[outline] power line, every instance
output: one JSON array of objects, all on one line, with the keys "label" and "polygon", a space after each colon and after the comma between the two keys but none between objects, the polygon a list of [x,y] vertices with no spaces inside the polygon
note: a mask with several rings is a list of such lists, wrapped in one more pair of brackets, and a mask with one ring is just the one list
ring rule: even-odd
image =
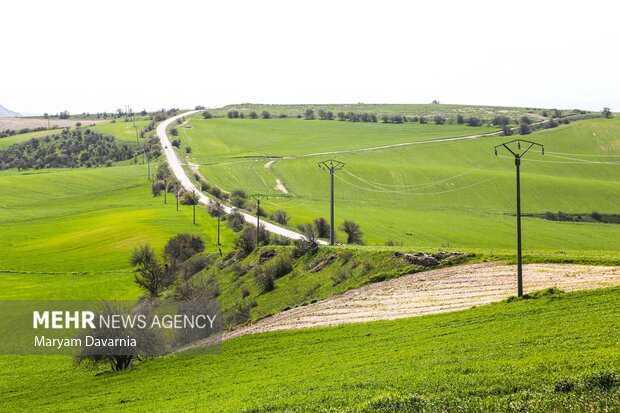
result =
[{"label": "power line", "polygon": [[[522,267],[522,245],[521,222],[521,204],[520,181],[520,170],[521,160],[526,153],[535,146],[541,148],[541,152],[544,156],[544,146],[538,143],[526,140],[517,139],[512,141],[506,142],[495,146],[495,155],[498,156],[498,148],[503,148],[512,154],[514,157],[516,169],[516,199],[517,221],[517,271],[518,293],[518,297],[523,297]],[[522,143],[526,147],[523,151],[522,147]],[[517,148],[510,148],[516,144]]]},{"label": "power line", "polygon": [[[620,166],[620,162],[607,162],[599,161],[581,160],[575,159],[571,161],[559,161],[543,160],[531,159],[530,162],[545,163],[559,164],[588,165],[605,165]],[[503,158],[507,158],[512,159],[512,157],[508,156],[498,155],[498,157]],[[551,154],[547,156],[552,156]],[[553,156],[556,157],[558,156]]]},{"label": "power line", "polygon": [[336,178],[345,183],[356,188],[375,193],[396,194],[417,196],[436,195],[444,194],[458,191],[466,189],[489,182],[496,179],[500,178],[500,176],[494,176],[484,180],[473,183],[469,185],[464,186],[443,191],[429,192],[400,191],[380,190],[372,189],[363,187],[350,182],[340,177],[336,176]]},{"label": "power line", "polygon": [[[438,185],[463,176],[473,173],[476,170],[470,170],[466,172],[459,174],[443,179],[419,184],[399,185],[395,185],[379,183],[370,181],[360,177],[354,174],[347,169],[343,169],[344,172],[353,177],[369,185],[378,189],[384,189],[389,191],[392,189],[384,188],[385,187],[403,188],[403,192],[407,188],[414,190],[417,189],[422,189]],[[491,162],[488,162],[476,168],[481,170]]]}]

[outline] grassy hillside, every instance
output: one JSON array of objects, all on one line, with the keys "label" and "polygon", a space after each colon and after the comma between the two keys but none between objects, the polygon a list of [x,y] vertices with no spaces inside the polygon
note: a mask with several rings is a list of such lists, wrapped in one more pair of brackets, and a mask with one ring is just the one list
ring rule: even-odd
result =
[{"label": "grassy hillside", "polygon": [[[40,298],[57,299],[80,298],[133,298],[139,295],[133,283],[128,258],[133,248],[141,242],[150,241],[159,251],[169,238],[181,232],[196,233],[205,239],[209,251],[215,251],[216,223],[203,209],[198,214],[198,226],[192,225],[191,208],[183,207],[177,213],[173,201],[164,206],[162,197],[153,198],[150,192],[150,183],[146,178],[146,166],[120,166],[108,168],[90,169],[51,170],[22,173],[7,171],[0,173],[0,185],[3,195],[0,199],[0,261],[0,298]],[[224,227],[222,238],[225,249],[232,246],[232,234]],[[101,287],[114,280],[114,287],[106,292]]]},{"label": "grassy hillside", "polygon": [[[102,122],[91,128],[102,133],[116,136],[117,138],[125,141],[136,142],[136,133],[133,122],[125,122],[123,118],[115,120],[117,122]],[[147,119],[136,120],[135,125],[139,134],[151,121]]]},{"label": "grassy hillside", "polygon": [[399,114],[407,116],[432,116],[438,114],[448,117],[455,117],[460,114],[466,117],[473,116],[488,118],[496,115],[517,116],[528,115],[537,119],[542,117],[543,111],[552,112],[548,109],[536,108],[506,107],[450,104],[366,104],[362,103],[354,104],[320,104],[274,105],[245,103],[226,106],[222,108],[208,109],[212,114],[225,117],[229,110],[237,110],[243,112],[247,115],[250,111],[256,111],[259,115],[264,111],[268,111],[273,114],[285,114],[291,116],[302,115],[308,109],[331,111],[336,115],[339,111],[360,113],[391,114]]},{"label": "grassy hillside", "polygon": [[[317,162],[333,157],[346,163],[346,170],[336,174],[336,212],[338,222],[348,217],[360,222],[368,243],[380,245],[391,239],[415,248],[438,248],[475,250],[505,254],[514,249],[514,161],[502,152],[495,158],[492,147],[508,139],[497,137],[418,144],[368,151],[355,151],[360,148],[483,132],[483,129],[456,125],[370,124],[329,121],[308,121],[297,119],[220,119],[206,120],[195,118],[179,132],[184,145],[192,146],[191,161],[200,164],[200,170],[208,181],[230,191],[239,188],[251,193],[268,193],[274,196],[263,203],[267,210],[286,209],[292,216],[291,225],[307,222],[316,217],[329,215],[329,175],[318,168]],[[531,152],[523,162],[522,175],[523,212],[527,213],[564,212],[587,214],[592,212],[617,213],[620,196],[619,174],[620,120],[597,119],[581,121],[527,136],[545,145],[547,155]],[[602,260],[617,259],[620,248],[620,227],[616,225],[546,221],[536,218],[524,218],[524,246],[528,254],[555,256],[557,260],[571,260],[577,257],[598,257]],[[291,193],[285,194],[275,188],[278,178]]]},{"label": "grassy hillside", "polygon": [[224,343],[221,355],[176,355],[148,361],[125,372],[97,375],[93,371],[74,368],[67,357],[46,358],[38,357],[0,358],[0,391],[3,395],[3,407],[12,411],[62,411],[79,409],[105,411],[162,411],[275,412],[336,411],[369,412],[462,411],[466,412],[499,411],[614,411],[620,397],[620,352],[617,345],[620,288],[546,296],[535,299],[500,303],[459,312],[392,321],[368,323],[321,329],[276,332],[238,338]]}]

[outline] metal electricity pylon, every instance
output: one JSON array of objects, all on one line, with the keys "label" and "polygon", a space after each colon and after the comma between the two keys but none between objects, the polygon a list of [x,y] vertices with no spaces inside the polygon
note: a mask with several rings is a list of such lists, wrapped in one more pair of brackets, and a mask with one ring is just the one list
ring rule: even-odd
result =
[{"label": "metal electricity pylon", "polygon": [[334,206],[334,175],[336,170],[340,170],[344,167],[345,163],[335,160],[332,159],[324,161],[318,163],[318,166],[324,170],[329,171],[330,175],[330,189],[331,187],[330,196],[330,245],[334,246],[335,242],[335,229]]},{"label": "metal electricity pylon", "polygon": [[255,194],[251,196],[251,197],[256,200],[257,205],[256,214],[257,219],[256,230],[256,247],[260,246],[259,245],[260,237],[260,203],[261,199],[265,199],[269,198],[269,196],[264,194]]},{"label": "metal electricity pylon", "polygon": [[[518,297],[523,297],[522,263],[522,245],[521,222],[521,205],[520,182],[520,169],[521,159],[533,146],[540,147],[542,153],[544,156],[544,145],[527,140],[517,139],[495,146],[495,155],[498,156],[497,149],[503,147],[514,156],[516,168],[516,187],[517,231],[517,269]],[[516,143],[517,149],[513,149]],[[513,148],[510,147],[511,144]]]}]

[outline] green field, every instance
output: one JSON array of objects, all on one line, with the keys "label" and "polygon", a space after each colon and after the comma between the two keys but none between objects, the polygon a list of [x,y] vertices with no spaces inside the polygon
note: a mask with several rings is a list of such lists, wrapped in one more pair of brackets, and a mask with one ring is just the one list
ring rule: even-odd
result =
[{"label": "green field", "polygon": [[[274,197],[264,203],[267,210],[286,209],[292,216],[291,225],[308,222],[315,217],[329,215],[329,175],[318,168],[317,162],[333,157],[346,163],[346,170],[337,173],[336,190],[337,223],[348,217],[361,223],[368,244],[382,245],[390,239],[418,249],[446,248],[505,254],[514,249],[515,176],[513,160],[500,151],[500,157],[494,157],[493,146],[508,140],[495,136],[476,139],[426,143],[368,151],[355,151],[362,148],[481,133],[489,130],[456,125],[382,124],[292,119],[203,119],[195,116],[180,133],[183,144],[193,147],[189,159],[200,165],[201,174],[210,182],[228,191],[239,188],[251,193],[269,193]],[[620,120],[595,119],[583,121],[535,133],[527,137],[545,145],[547,156],[534,152],[528,154],[522,165],[523,213],[566,212],[589,215],[592,211],[617,214],[620,201]],[[620,226],[605,224],[556,222],[524,217],[524,247],[528,253],[542,258],[552,256],[559,260],[576,260],[583,258],[605,261],[618,260],[620,248]],[[287,195],[275,189],[276,179],[280,179],[291,192]],[[270,168],[265,167],[269,160],[275,161]]]},{"label": "green field", "polygon": [[115,123],[107,122],[100,123],[91,128],[102,133],[112,135],[123,141],[136,142],[136,130],[140,133],[144,128],[150,124],[151,120],[136,120],[135,124],[136,129],[134,127],[134,122],[125,122],[124,119],[117,119]]},{"label": "green field", "polygon": [[[209,251],[216,251],[216,223],[203,209],[199,209],[197,226],[192,225],[192,212],[190,207],[182,207],[178,213],[170,196],[168,205],[163,205],[163,197],[153,198],[150,192],[150,183],[146,178],[146,166],[119,166],[110,168],[88,169],[62,169],[28,172],[3,171],[0,175],[2,194],[0,201],[0,231],[3,235],[0,242],[0,298],[9,299],[44,298],[50,299],[91,298],[136,298],[139,292],[132,281],[133,276],[128,260],[132,250],[138,243],[150,241],[159,251],[169,238],[181,232],[198,233],[205,241]],[[222,238],[224,249],[231,249],[233,235],[224,227]],[[111,283],[115,288],[100,288]]]},{"label": "green field", "polygon": [[347,325],[342,327],[258,334],[224,342],[221,355],[169,356],[145,362],[127,371],[98,375],[95,371],[73,368],[69,357],[4,357],[0,359],[0,392],[3,396],[2,408],[8,411],[66,411],[79,410],[116,411],[302,412],[315,411],[387,412],[450,411],[478,412],[489,411],[616,411],[620,395],[620,352],[617,345],[620,289],[573,293],[491,305],[458,312],[400,320]]},{"label": "green field", "polygon": [[[247,115],[251,110],[260,115],[264,110],[274,114],[285,114],[289,116],[303,115],[306,109],[332,111],[335,116],[338,112],[373,113],[377,115],[386,114],[398,114],[408,116],[424,116],[431,117],[437,113],[448,118],[454,118],[459,114],[466,117],[475,116],[488,119],[493,116],[500,115],[515,117],[526,115],[536,119],[542,119],[544,110],[551,114],[550,109],[534,108],[508,107],[469,105],[445,104],[366,104],[362,103],[354,104],[319,104],[305,105],[301,104],[293,105],[276,105],[244,103],[240,104],[228,105],[221,108],[207,109],[216,116],[225,116],[231,110],[237,110]],[[568,109],[564,114],[569,114]]]}]

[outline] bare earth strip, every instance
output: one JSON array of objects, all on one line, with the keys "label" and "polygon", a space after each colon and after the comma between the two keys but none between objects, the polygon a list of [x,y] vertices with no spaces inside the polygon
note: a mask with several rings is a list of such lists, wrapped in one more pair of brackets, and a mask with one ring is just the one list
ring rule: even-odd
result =
[{"label": "bare earth strip", "polygon": [[[48,127],[48,122],[46,119],[30,118],[0,118],[0,130],[17,130],[25,128]],[[93,125],[102,121],[78,119],[69,119],[67,120],[51,118],[49,122],[50,126],[54,127],[70,127],[75,126],[77,122],[81,122],[85,126]]]},{"label": "bare earth strip", "polygon": [[[255,323],[223,334],[223,340],[245,335],[269,331],[331,326],[352,323],[394,319],[460,310],[503,300],[516,294],[516,266],[493,263],[453,267],[412,274],[395,279],[358,288],[313,304],[289,310],[261,320]],[[531,264],[524,266],[524,293],[554,287],[567,291],[601,288],[620,285],[620,267],[555,264]]]}]

